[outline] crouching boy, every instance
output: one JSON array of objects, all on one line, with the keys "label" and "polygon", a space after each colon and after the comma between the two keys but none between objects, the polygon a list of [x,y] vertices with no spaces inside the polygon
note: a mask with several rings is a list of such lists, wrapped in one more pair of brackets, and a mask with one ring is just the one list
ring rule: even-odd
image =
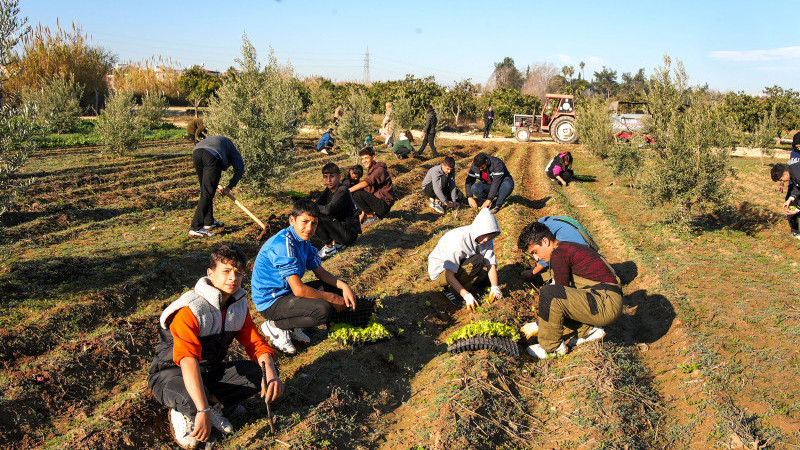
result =
[{"label": "crouching boy", "polygon": [[[304,333],[303,329],[333,322],[349,322],[345,309],[355,313],[356,299],[349,285],[324,269],[318,252],[309,241],[314,235],[320,216],[320,210],[312,200],[300,199],[295,203],[289,218],[290,226],[280,231],[263,245],[257,256],[253,269],[252,288],[253,301],[260,314],[266,319],[261,328],[265,335],[270,337],[272,345],[287,354],[293,354],[297,351],[291,340],[309,344],[310,338]],[[301,281],[307,270],[311,270],[318,279],[308,283]]]},{"label": "crouching boy", "polygon": [[444,288],[443,294],[454,304],[461,304],[456,295],[460,295],[469,310],[474,310],[478,303],[474,296],[468,291],[471,287],[483,283],[488,276],[491,286],[491,295],[496,299],[500,299],[504,295],[498,286],[497,263],[492,240],[500,234],[499,224],[489,208],[484,208],[478,214],[471,225],[460,227],[449,231],[441,238],[428,258],[430,279],[435,281],[438,286]]},{"label": "crouching boy", "polygon": [[[212,441],[211,427],[227,434],[233,433],[233,428],[222,412],[234,409],[237,404],[260,391],[267,403],[277,399],[283,392],[284,388],[273,362],[273,351],[258,333],[249,312],[246,291],[240,288],[247,260],[242,251],[230,243],[219,243],[212,248],[207,276],[198,280],[194,289],[185,293],[162,312],[159,321],[159,339],[147,382],[156,400],[170,409],[169,418],[174,438],[182,448],[193,448],[201,442]],[[242,344],[252,361],[223,361],[234,338]],[[266,386],[263,382],[261,364],[266,364]]]},{"label": "crouching boy", "polygon": [[518,246],[520,250],[531,253],[534,257],[549,263],[553,276],[554,284],[545,285],[540,291],[538,314],[538,343],[527,348],[528,353],[542,360],[553,354],[565,355],[569,347],[562,339],[564,326],[578,331],[575,345],[604,338],[606,334],[603,327],[615,322],[621,316],[622,302],[622,292],[619,279],[612,268],[600,254],[585,245],[557,240],[550,229],[543,223],[535,222],[525,228],[519,237]]}]

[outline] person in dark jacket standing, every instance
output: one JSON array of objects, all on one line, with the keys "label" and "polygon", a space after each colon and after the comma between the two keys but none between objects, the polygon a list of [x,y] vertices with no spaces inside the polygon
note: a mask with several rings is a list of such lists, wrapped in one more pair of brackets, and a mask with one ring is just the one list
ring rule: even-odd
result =
[{"label": "person in dark jacket standing", "polygon": [[484,116],[484,120],[485,126],[483,138],[488,138],[490,130],[494,120],[494,112],[492,107],[490,106],[486,112],[485,110]]},{"label": "person in dark jacket standing", "polygon": [[341,184],[341,170],[335,163],[328,163],[322,169],[323,180],[327,187],[316,201],[320,211],[320,216],[315,233],[311,240],[313,246],[320,249],[318,253],[321,259],[332,256],[346,247],[353,244],[361,232],[359,213],[348,186]]},{"label": "person in dark jacket standing", "polygon": [[[217,135],[206,138],[196,144],[192,154],[194,166],[201,186],[201,194],[189,232],[189,236],[208,237],[215,235],[210,231],[224,226],[223,222],[215,221],[213,211],[213,201],[216,191],[226,196],[236,186],[244,173],[245,166],[241,155],[232,141],[224,136]],[[232,165],[234,169],[234,173],[226,187],[219,186],[222,171],[227,170]]]},{"label": "person in dark jacket standing", "polygon": [[[156,401],[170,409],[169,419],[174,439],[183,448],[195,448],[201,442],[213,443],[211,427],[227,434],[233,433],[233,427],[222,413],[235,410],[237,404],[259,392],[267,403],[275,400],[285,391],[273,361],[274,352],[258,332],[248,309],[247,293],[241,287],[247,259],[239,248],[229,243],[219,243],[212,248],[207,276],[199,279],[194,288],[167,306],[158,319],[159,341],[156,347],[148,378],[148,384]],[[226,353],[235,338],[241,343],[251,360],[226,360]],[[262,364],[267,373],[262,376]]]},{"label": "person in dark jacket standing", "polygon": [[431,105],[427,103],[426,108],[426,121],[423,130],[423,134],[422,143],[419,149],[415,152],[415,156],[420,156],[425,149],[427,145],[430,145],[433,158],[438,156],[438,154],[435,145],[435,139],[436,129],[438,121],[436,113]]},{"label": "person in dark jacket standing", "polygon": [[349,189],[357,205],[362,212],[360,218],[363,227],[370,226],[380,218],[385,217],[389,212],[396,199],[391,176],[385,163],[375,160],[375,152],[371,147],[365,147],[359,153],[361,160],[367,171],[365,179]]},{"label": "person in dark jacket standing", "polygon": [[445,214],[445,206],[452,208],[458,208],[463,198],[463,194],[456,188],[455,171],[455,161],[453,157],[448,156],[443,159],[442,164],[431,167],[428,171],[422,183],[423,194],[430,199],[429,206],[438,213]]},{"label": "person in dark jacket standing", "polygon": [[[474,157],[472,165],[466,179],[465,190],[469,205],[474,208],[486,208],[491,207],[493,213],[497,213],[514,188],[514,180],[504,164],[499,158],[481,153]],[[483,200],[479,207],[478,199]]]}]

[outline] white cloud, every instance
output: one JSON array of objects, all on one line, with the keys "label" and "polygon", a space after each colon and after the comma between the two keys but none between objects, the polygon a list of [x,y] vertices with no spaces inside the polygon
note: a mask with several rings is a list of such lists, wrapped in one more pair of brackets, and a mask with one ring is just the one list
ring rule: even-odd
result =
[{"label": "white cloud", "polygon": [[587,60],[590,64],[598,66],[603,66],[608,64],[605,59],[604,59],[600,57],[592,56],[587,59]]},{"label": "white cloud", "polygon": [[563,64],[571,64],[573,61],[572,57],[571,57],[567,55],[558,54],[556,56],[559,62]]},{"label": "white cloud", "polygon": [[712,58],[727,61],[770,61],[792,59],[796,59],[800,58],[800,46],[792,46],[773,49],[750,50],[730,51],[713,51],[709,54]]}]

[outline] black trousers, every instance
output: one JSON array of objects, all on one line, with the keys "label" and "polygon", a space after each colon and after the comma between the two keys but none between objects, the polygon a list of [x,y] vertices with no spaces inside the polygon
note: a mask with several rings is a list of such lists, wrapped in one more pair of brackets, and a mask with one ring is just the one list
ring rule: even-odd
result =
[{"label": "black trousers", "polygon": [[[324,300],[298,297],[290,293],[277,299],[270,307],[259,313],[267,320],[274,321],[277,327],[284,330],[296,328],[309,328],[329,323],[350,323],[363,314],[358,301],[356,311],[344,310],[337,313],[332,304]],[[311,288],[342,295],[342,291],[334,286],[326,284],[319,280],[315,280],[305,284]]]},{"label": "black trousers", "polygon": [[[242,401],[260,392],[261,388],[262,372],[257,362],[246,360],[223,362],[205,372],[200,372],[206,396],[214,395],[226,409],[236,405]],[[149,375],[148,383],[156,400],[164,406],[175,409],[184,414],[192,416],[196,414],[196,406],[186,388],[180,367],[172,367]]]},{"label": "black trousers", "polygon": [[358,207],[367,214],[374,214],[381,218],[385,217],[389,213],[391,206],[381,199],[363,189],[361,189],[352,193],[353,199]]},{"label": "black trousers", "polygon": [[352,225],[336,220],[328,216],[321,215],[314,235],[311,239],[312,245],[320,249],[322,245],[327,245],[333,241],[346,245],[352,245],[356,240],[361,231],[360,227],[357,223]]},{"label": "black trousers", "polygon": [[[567,183],[569,183],[571,179],[572,179],[574,175],[574,171],[571,169],[564,169],[564,170],[560,175],[563,180]],[[555,181],[557,181],[556,175],[551,173],[552,172],[547,172],[548,177]]]},{"label": "black trousers", "polygon": [[435,144],[435,134],[426,134],[419,149],[417,150],[416,154],[421,154],[425,149],[427,145],[430,145],[433,157],[439,156],[438,155]]},{"label": "black trousers", "polygon": [[485,126],[483,138],[488,138],[491,127],[493,122],[492,120],[487,120]]},{"label": "black trousers", "polygon": [[191,225],[191,230],[198,230],[206,226],[210,226],[215,222],[213,212],[213,201],[222,172],[220,164],[217,158],[206,149],[198,148],[193,151],[193,161],[200,185],[201,193]]}]

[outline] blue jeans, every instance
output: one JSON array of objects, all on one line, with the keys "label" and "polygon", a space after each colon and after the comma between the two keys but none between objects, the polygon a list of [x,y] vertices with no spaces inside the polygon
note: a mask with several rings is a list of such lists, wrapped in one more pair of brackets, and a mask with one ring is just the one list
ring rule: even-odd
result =
[{"label": "blue jeans", "polygon": [[[512,192],[514,188],[514,180],[510,177],[503,178],[503,180],[499,188],[496,199],[493,203],[494,207],[500,208],[508,197]],[[471,191],[474,196],[483,199],[487,199],[490,189],[490,185],[481,181],[477,181],[471,187]]]}]

